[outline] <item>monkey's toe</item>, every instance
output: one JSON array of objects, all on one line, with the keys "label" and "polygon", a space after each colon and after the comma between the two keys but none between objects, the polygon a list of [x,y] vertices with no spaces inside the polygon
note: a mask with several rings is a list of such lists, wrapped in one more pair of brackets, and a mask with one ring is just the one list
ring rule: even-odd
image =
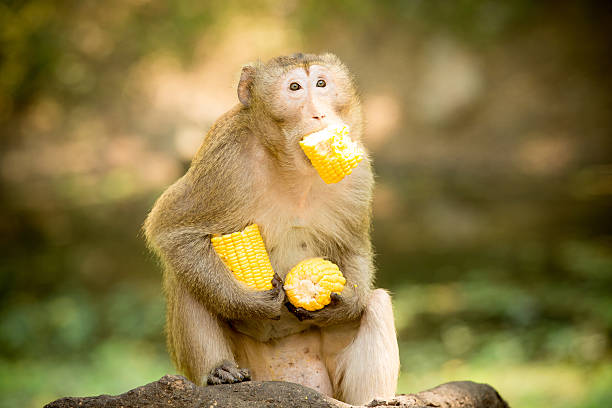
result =
[{"label": "monkey's toe", "polygon": [[245,368],[240,369],[235,363],[225,360],[218,366],[212,370],[208,376],[207,381],[208,385],[230,384],[245,381],[249,381],[251,377],[249,370]]}]

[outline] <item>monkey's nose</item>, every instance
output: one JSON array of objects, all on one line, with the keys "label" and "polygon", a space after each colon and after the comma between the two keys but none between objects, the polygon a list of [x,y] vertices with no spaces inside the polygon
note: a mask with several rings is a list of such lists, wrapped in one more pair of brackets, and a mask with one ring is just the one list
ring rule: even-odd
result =
[{"label": "monkey's nose", "polygon": [[324,114],[319,114],[315,116],[313,116],[313,119],[321,120],[321,119],[325,118],[326,115]]}]

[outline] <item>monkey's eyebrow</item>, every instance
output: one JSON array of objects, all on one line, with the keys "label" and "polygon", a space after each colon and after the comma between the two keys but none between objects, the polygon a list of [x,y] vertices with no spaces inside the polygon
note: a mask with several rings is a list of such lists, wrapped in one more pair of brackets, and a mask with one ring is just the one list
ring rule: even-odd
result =
[{"label": "monkey's eyebrow", "polygon": [[282,73],[285,74],[295,69],[297,69],[301,68],[305,71],[307,75],[310,75],[310,69],[312,65],[316,65],[325,66],[323,62],[321,61],[310,61],[306,63],[291,64],[293,63],[285,64],[281,65],[280,68],[282,69]]},{"label": "monkey's eyebrow", "polygon": [[281,75],[285,75],[293,71],[300,69],[300,68],[303,69],[305,68],[301,66],[291,66],[287,67],[283,67],[281,74]]}]

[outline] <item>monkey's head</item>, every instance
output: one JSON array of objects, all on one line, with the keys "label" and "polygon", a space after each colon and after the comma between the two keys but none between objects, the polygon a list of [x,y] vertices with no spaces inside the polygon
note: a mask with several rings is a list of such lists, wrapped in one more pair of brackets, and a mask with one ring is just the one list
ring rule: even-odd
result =
[{"label": "monkey's head", "polygon": [[275,58],[265,63],[259,63],[243,67],[238,89],[238,96],[245,109],[251,110],[257,123],[267,123],[266,129],[262,133],[265,137],[264,143],[273,149],[276,154],[305,157],[299,147],[299,142],[305,135],[322,129],[331,124],[342,122],[351,126],[351,137],[359,140],[362,124],[360,105],[352,77],[346,68],[335,55],[329,53],[320,55],[308,54],[297,54]]}]

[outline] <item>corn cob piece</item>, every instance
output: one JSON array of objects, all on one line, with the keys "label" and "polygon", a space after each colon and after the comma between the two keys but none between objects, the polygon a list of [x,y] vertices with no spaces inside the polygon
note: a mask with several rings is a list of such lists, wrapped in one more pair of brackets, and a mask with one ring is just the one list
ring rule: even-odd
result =
[{"label": "corn cob piece", "polygon": [[294,267],[290,271],[285,278],[284,288],[290,302],[296,307],[301,307],[309,311],[313,311],[321,309],[331,302],[331,292],[341,293],[344,288],[346,281],[339,269],[337,265],[322,258],[310,258],[299,263]]},{"label": "corn cob piece", "polygon": [[339,182],[347,175],[351,174],[353,167],[354,169],[363,158],[364,152],[349,136],[349,126],[344,125],[330,126],[320,131],[306,136],[299,144],[325,183],[330,184]]},{"label": "corn cob piece", "polygon": [[251,224],[241,231],[219,236],[215,235],[211,240],[214,249],[226,265],[233,273],[238,280],[244,283],[252,289],[261,291],[265,290],[269,290],[273,288],[271,283],[274,273],[257,224]]}]

